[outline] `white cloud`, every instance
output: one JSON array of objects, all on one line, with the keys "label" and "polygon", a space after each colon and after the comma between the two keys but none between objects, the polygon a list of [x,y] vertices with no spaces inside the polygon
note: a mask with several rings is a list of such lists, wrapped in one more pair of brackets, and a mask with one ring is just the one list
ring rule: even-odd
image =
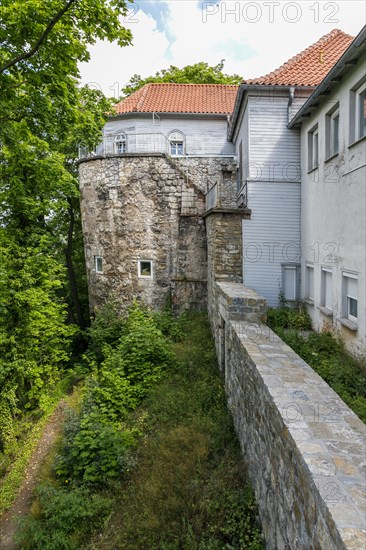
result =
[{"label": "white cloud", "polygon": [[[364,1],[316,2],[292,1],[271,2],[223,1],[215,8],[212,2],[198,2],[187,0],[171,0],[164,21],[164,32],[158,31],[155,20],[140,9],[136,15],[137,23],[128,24],[134,35],[134,47],[120,48],[113,45],[99,44],[91,49],[92,59],[88,65],[81,68],[84,82],[96,81],[101,84],[106,93],[114,82],[124,83],[135,73],[147,76],[172,64],[179,66],[205,61],[213,66],[225,57],[225,72],[242,74],[245,78],[260,76],[274,69],[336,27],[355,36],[365,22],[365,5]],[[159,29],[163,28],[159,19]]]},{"label": "white cloud", "polygon": [[105,94],[112,97],[119,97],[121,88],[126,84],[132,75],[139,74],[147,76],[161,69],[162,61],[165,57],[169,44],[166,34],[157,30],[156,22],[151,16],[140,11],[136,14],[131,16],[124,26],[133,32],[133,45],[122,48],[115,44],[100,41],[90,48],[91,59],[89,63],[80,63],[80,71],[83,84],[95,85],[102,89]]}]

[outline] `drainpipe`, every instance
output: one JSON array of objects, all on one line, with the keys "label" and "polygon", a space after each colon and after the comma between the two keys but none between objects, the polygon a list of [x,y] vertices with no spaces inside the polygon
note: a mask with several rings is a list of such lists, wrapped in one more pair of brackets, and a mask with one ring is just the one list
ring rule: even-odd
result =
[{"label": "drainpipe", "polygon": [[295,91],[295,87],[293,86],[292,85],[289,89],[289,97],[287,111],[287,115],[288,123],[289,125],[290,119],[290,108],[293,102],[294,98]]}]

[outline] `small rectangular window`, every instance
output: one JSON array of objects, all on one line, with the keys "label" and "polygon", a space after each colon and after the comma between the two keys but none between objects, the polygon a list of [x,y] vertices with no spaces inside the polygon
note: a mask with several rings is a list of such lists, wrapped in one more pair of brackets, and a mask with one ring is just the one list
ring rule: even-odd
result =
[{"label": "small rectangular window", "polygon": [[332,273],[331,269],[325,268],[321,268],[321,305],[331,311],[333,310],[332,303]]},{"label": "small rectangular window", "polygon": [[309,300],[314,301],[314,267],[310,265],[306,265],[306,276],[306,282],[305,280],[306,288],[306,295],[305,297]]},{"label": "small rectangular window", "polygon": [[318,167],[319,163],[319,137],[318,126],[315,126],[308,134],[308,169],[311,170]]},{"label": "small rectangular window", "polygon": [[95,269],[96,273],[101,274],[103,273],[103,258],[100,256],[95,256]]},{"label": "small rectangular window", "polygon": [[343,316],[347,319],[356,323],[358,318],[358,282],[357,275],[351,273],[347,273],[343,272]]},{"label": "small rectangular window", "polygon": [[299,296],[299,284],[300,266],[296,265],[282,265],[282,290],[283,298],[287,301],[294,301],[298,300]]},{"label": "small rectangular window", "polygon": [[150,278],[150,280],[153,276],[153,265],[151,260],[139,260],[138,263],[138,277],[141,278]]},{"label": "small rectangular window", "polygon": [[174,156],[183,156],[183,142],[175,141],[171,141],[170,145],[171,151],[171,155]]}]

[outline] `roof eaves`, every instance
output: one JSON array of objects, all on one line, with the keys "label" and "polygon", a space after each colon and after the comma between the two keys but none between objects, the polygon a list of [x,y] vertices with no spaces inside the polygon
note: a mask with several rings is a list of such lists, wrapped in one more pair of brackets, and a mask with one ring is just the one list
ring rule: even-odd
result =
[{"label": "roof eaves", "polygon": [[357,58],[366,51],[366,25],[365,25],[344,53],[307,100],[293,118],[288,125],[289,129],[301,123],[303,117],[307,115],[308,112],[319,97],[333,87],[334,83],[333,81],[342,73],[350,69],[346,64],[353,59]]}]

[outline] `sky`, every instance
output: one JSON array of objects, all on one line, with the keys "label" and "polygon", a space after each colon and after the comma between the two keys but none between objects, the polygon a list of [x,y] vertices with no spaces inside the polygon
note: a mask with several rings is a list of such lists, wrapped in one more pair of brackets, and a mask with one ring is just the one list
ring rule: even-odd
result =
[{"label": "sky", "polygon": [[133,4],[128,4],[129,10],[122,24],[133,33],[133,45],[122,48],[115,44],[101,41],[90,47],[91,58],[89,62],[80,64],[81,83],[102,90],[107,96],[118,98],[123,87],[135,73],[145,77],[172,65],[181,67],[203,61],[214,66],[224,59],[224,72],[228,74],[238,74],[246,79],[260,76],[273,70],[333,29],[338,28],[351,35],[357,35],[366,21],[366,4],[364,0],[323,1],[301,0],[296,2],[280,1],[240,1],[212,0],[208,1],[186,0],[138,0]]}]

